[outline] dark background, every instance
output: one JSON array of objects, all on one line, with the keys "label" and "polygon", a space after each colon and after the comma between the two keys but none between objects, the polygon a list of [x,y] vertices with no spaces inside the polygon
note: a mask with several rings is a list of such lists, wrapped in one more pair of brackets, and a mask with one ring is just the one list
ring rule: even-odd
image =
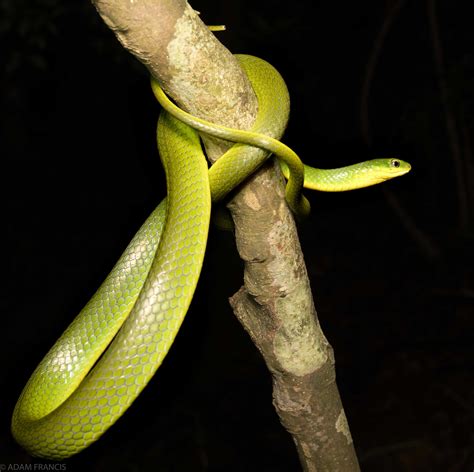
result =
[{"label": "dark background", "polygon": [[[426,1],[311,1],[194,1],[193,5],[208,24],[226,23],[228,30],[218,36],[231,51],[257,55],[270,61],[285,76],[292,99],[292,116],[285,140],[309,164],[319,167],[335,167],[375,157],[397,156],[412,163],[412,173],[381,186],[343,194],[307,193],[313,208],[312,220],[300,226],[300,235],[322,328],[335,350],[338,383],[363,471],[470,471],[474,468],[473,341],[474,313],[473,250],[474,31],[467,1],[437,1],[435,18],[441,43],[435,48]],[[11,438],[8,426],[15,401],[36,364],[100,284],[140,224],[166,192],[155,144],[155,125],[159,108],[151,94],[146,70],[121,47],[88,1],[4,0],[0,1],[1,69],[1,155],[3,188],[2,213],[8,239],[3,247],[4,268],[0,392],[0,464],[46,463],[29,457]],[[66,464],[69,471],[297,471],[299,467],[292,440],[280,425],[271,403],[271,380],[259,354],[230,311],[227,300],[242,284],[242,268],[231,235],[212,230],[201,281],[187,319],[163,367],[123,418],[98,442]],[[370,137],[361,115],[361,102],[368,111]],[[375,65],[367,88],[367,63]],[[435,60],[434,50],[443,53],[444,65]],[[446,85],[444,98],[439,86],[440,73]]]}]

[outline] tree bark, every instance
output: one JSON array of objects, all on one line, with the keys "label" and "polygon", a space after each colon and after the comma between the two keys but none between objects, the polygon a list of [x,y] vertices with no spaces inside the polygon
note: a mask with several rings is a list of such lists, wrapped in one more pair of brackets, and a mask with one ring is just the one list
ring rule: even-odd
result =
[{"label": "tree bark", "polygon": [[[304,470],[350,472],[359,470],[349,429],[335,381],[334,359],[332,349],[321,331],[312,299],[310,286],[293,218],[284,198],[283,179],[271,162],[265,165],[240,188],[228,205],[234,220],[238,251],[245,264],[244,285],[230,300],[235,313],[263,356],[272,375],[274,404],[283,424],[293,437]],[[183,109],[211,121],[242,129],[250,128],[256,116],[258,105],[250,84],[231,53],[222,46],[184,0],[94,0],[94,4],[107,25],[113,30],[124,47],[137,57]],[[213,162],[229,147],[228,143],[204,138],[209,157]]]}]

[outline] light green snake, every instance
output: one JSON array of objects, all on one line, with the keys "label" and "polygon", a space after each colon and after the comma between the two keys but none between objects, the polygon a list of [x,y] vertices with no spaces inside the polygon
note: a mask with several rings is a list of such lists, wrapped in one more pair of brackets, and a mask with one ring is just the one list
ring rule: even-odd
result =
[{"label": "light green snake", "polygon": [[[369,186],[406,173],[411,165],[398,159],[377,159],[338,169],[322,170],[305,167],[293,151],[278,141],[284,132],[289,112],[289,98],[285,82],[274,68],[263,60],[250,56],[237,56],[250,80],[258,99],[259,109],[253,129],[248,132],[221,127],[189,115],[171,103],[156,82],[152,81],[153,91],[167,113],[161,113],[157,130],[158,146],[167,177],[168,194],[142,226],[99,289],[51,349],[35,370],[21,394],[13,413],[12,432],[17,441],[31,454],[50,459],[64,459],[82,450],[100,437],[127,409],[155,373],[172,344],[192,299],[203,261],[210,219],[211,201],[219,201],[263,163],[271,151],[281,160],[285,175],[291,174],[286,191],[287,202],[295,212],[306,214],[310,206],[300,193],[304,178],[305,187],[325,191],[340,191]],[[208,170],[197,131],[237,143]]]}]

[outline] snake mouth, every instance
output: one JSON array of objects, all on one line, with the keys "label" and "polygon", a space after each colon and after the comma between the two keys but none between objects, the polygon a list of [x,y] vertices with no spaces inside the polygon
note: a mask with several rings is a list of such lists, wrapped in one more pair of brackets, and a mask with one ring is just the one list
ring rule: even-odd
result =
[{"label": "snake mouth", "polygon": [[409,172],[410,172],[411,168],[411,166],[410,164],[405,162],[404,165],[396,175],[399,176],[404,175]]}]

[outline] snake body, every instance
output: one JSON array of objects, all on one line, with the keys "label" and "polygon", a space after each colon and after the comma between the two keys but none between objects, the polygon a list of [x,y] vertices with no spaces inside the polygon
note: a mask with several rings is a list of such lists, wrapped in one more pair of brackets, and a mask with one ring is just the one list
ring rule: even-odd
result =
[{"label": "snake body", "polygon": [[[172,104],[156,83],[152,83],[154,93],[167,112],[160,115],[157,131],[159,152],[166,172],[168,194],[139,230],[99,289],[38,365],[22,392],[13,413],[12,432],[17,441],[32,455],[58,460],[66,458],[82,450],[100,437],[127,409],[155,373],[173,342],[191,301],[199,276],[205,251],[210,215],[211,201],[220,200],[263,163],[271,151],[281,160],[284,173],[289,177],[286,193],[290,208],[302,214],[309,212],[309,204],[300,194],[301,184],[324,191],[343,190],[370,185],[408,172],[410,165],[400,160],[382,159],[340,169],[322,171],[305,167],[294,152],[278,141],[282,135],[288,119],[289,99],[285,83],[276,70],[263,60],[250,56],[239,56],[239,61],[249,77],[258,99],[259,112],[252,130],[248,132],[217,126],[189,115]],[[238,142],[208,170],[197,131]]]}]

